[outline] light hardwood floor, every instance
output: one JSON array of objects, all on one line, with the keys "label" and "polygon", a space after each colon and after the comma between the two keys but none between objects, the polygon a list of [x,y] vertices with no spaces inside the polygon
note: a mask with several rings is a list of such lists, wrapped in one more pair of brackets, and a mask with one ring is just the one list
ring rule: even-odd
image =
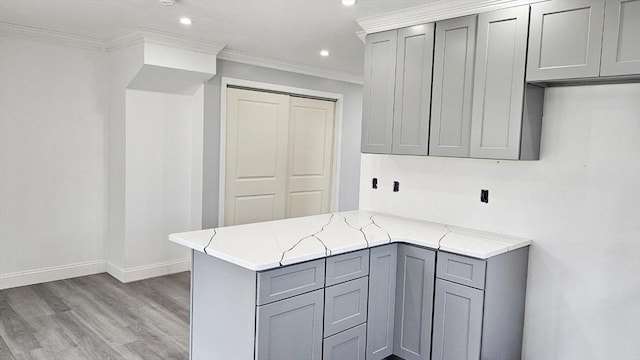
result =
[{"label": "light hardwood floor", "polygon": [[187,359],[189,343],[189,300],[190,272],[176,274],[125,284],[121,283],[107,274],[94,275],[4,290],[0,290],[0,360],[11,359],[161,359]]}]

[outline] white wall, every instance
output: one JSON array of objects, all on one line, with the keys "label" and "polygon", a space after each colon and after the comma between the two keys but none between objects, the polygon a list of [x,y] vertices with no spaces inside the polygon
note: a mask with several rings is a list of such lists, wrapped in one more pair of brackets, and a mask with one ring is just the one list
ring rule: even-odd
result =
[{"label": "white wall", "polygon": [[[534,240],[530,255],[523,354],[525,359],[638,359],[640,355],[640,211],[640,84],[622,84],[548,88],[545,97],[541,160],[528,162],[362,154],[360,208],[367,209],[490,231],[530,237]],[[480,189],[489,189],[489,204],[482,204],[479,200]],[[379,178],[379,190],[372,191],[370,181],[374,176]],[[393,180],[400,181],[400,193],[391,192]]]},{"label": "white wall", "polygon": [[131,80],[143,66],[143,44],[119,49],[108,54],[108,82],[109,86],[108,99],[109,109],[108,134],[108,213],[107,260],[111,268],[120,269],[125,269],[125,182],[126,148],[126,88]]},{"label": "white wall", "polygon": [[0,288],[46,279],[61,278],[104,270],[106,222],[106,172],[105,163],[107,76],[106,53],[47,44],[2,36],[0,40]]},{"label": "white wall", "polygon": [[107,271],[124,281],[186,270],[188,266],[188,250],[168,242],[168,233],[199,228],[202,222],[202,157],[204,97],[203,85],[195,86],[195,94],[187,96],[127,90],[127,86],[143,65],[143,44],[137,45],[110,52],[87,50],[1,35],[0,40],[0,288],[11,287]]},{"label": "white wall", "polygon": [[168,241],[168,234],[192,230],[192,128],[193,96],[133,90],[126,90],[126,136],[125,245],[125,269],[130,270],[142,267],[156,266],[168,263],[184,262],[185,270],[189,260],[189,251],[184,247]]},{"label": "white wall", "polygon": [[340,188],[338,210],[343,211],[357,209],[359,192],[360,147],[362,103],[362,85],[331,80],[266,68],[221,60],[217,61],[217,76],[206,84],[205,89],[204,162],[203,217],[203,228],[209,228],[217,226],[218,216],[218,206],[220,114],[220,87],[222,77],[227,77],[327,92],[343,94],[343,113],[342,136],[340,160],[341,164],[339,184]]}]

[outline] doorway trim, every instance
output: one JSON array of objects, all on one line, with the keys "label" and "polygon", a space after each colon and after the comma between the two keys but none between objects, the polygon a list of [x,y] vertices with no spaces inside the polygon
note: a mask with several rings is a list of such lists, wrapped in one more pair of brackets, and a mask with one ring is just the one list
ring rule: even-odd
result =
[{"label": "doorway trim", "polygon": [[242,87],[259,91],[272,91],[323,99],[336,100],[334,119],[335,117],[333,153],[332,175],[330,211],[333,212],[337,211],[339,204],[340,174],[341,162],[341,145],[344,94],[319,91],[315,90],[261,82],[227,77],[221,77],[220,130],[220,143],[219,174],[218,217],[218,227],[223,226],[224,222],[225,199],[226,151],[227,92],[228,86],[233,86]]}]

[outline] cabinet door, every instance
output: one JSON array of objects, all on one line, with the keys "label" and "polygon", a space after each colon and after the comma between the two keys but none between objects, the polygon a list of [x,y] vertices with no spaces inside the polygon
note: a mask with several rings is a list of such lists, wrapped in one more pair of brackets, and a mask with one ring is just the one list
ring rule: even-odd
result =
[{"label": "cabinet door", "polygon": [[342,332],[325,339],[323,346],[323,360],[365,360],[366,325],[365,323],[358,326]]},{"label": "cabinet door", "polygon": [[256,360],[296,360],[301,359],[320,360],[322,355],[323,321],[323,290],[318,290],[304,294],[258,307],[257,311]]},{"label": "cabinet door", "polygon": [[434,34],[434,24],[432,23],[398,30],[398,37],[396,65],[396,77],[394,109],[392,154],[427,155],[431,91],[432,69]]},{"label": "cabinet door", "polygon": [[602,50],[601,67],[600,76],[623,75],[633,75],[640,74],[640,0],[607,0],[605,10],[604,28]]},{"label": "cabinet door", "polygon": [[531,16],[527,73],[527,81],[533,81],[595,77],[599,76],[604,8],[604,1],[600,0],[589,1],[583,0],[563,0],[540,3],[531,5]]},{"label": "cabinet door", "polygon": [[394,330],[395,295],[396,287],[397,251],[397,244],[393,244],[372,248],[370,254],[369,289],[367,331],[367,360],[381,360],[393,354]]},{"label": "cabinet door", "polygon": [[435,270],[435,252],[430,250],[407,245],[398,245],[398,262],[396,292],[395,327],[394,332],[394,354],[406,360],[429,359],[431,347],[431,325]]},{"label": "cabinet door", "polygon": [[446,156],[468,157],[471,126],[471,116],[473,81],[473,69],[475,56],[477,15],[436,22],[431,119],[429,147],[429,155]]},{"label": "cabinet door", "polygon": [[449,359],[480,359],[480,350],[482,326],[483,298],[483,291],[443,280],[437,278],[436,283],[433,323],[433,351],[432,360]]},{"label": "cabinet door", "polygon": [[470,152],[471,158],[519,159],[520,139],[522,124],[524,84],[528,23],[528,5],[479,14],[478,21],[476,56],[474,71],[474,84]]},{"label": "cabinet door", "polygon": [[367,316],[368,276],[357,279],[331,286],[325,289],[324,337],[329,336],[366,322]]},{"label": "cabinet door", "polygon": [[364,70],[363,117],[361,151],[365,153],[391,153],[392,141],[393,106],[394,96],[397,38],[397,30],[383,32],[366,36]]}]

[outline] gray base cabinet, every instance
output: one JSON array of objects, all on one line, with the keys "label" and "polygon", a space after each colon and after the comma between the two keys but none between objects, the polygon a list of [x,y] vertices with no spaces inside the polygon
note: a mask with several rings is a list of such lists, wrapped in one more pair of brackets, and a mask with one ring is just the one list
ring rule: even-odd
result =
[{"label": "gray base cabinet", "polygon": [[190,359],[294,360],[349,359],[364,359],[365,355],[369,264],[369,249],[358,251],[259,272],[252,271],[197,251],[192,251],[193,268],[192,272],[191,343]]},{"label": "gray base cabinet", "polygon": [[436,271],[435,299],[433,313],[433,326],[432,359],[442,360],[447,359],[470,359],[512,360],[521,358],[528,259],[528,246],[484,260],[476,259],[444,252],[438,252]]},{"label": "gray base cabinet", "polygon": [[322,356],[323,306],[323,290],[318,290],[304,294],[258,307],[257,316],[256,359],[261,360],[273,359],[284,360],[294,360],[301,359],[320,360]]},{"label": "gray base cabinet", "polygon": [[362,324],[358,326],[334,335],[324,340],[323,351],[323,360],[365,360],[366,356],[365,348],[366,338],[366,324]]},{"label": "gray base cabinet", "polygon": [[431,337],[432,303],[434,287],[435,263],[435,251],[408,245],[401,244],[398,248],[398,261],[396,285],[396,298],[394,340],[394,354],[408,360],[425,360],[429,359],[431,348]]},{"label": "gray base cabinet", "polygon": [[367,332],[367,360],[378,360],[383,359],[393,354],[394,334],[394,325],[396,290],[397,252],[398,244],[391,244],[389,245],[372,248],[370,252],[369,293]]},{"label": "gray base cabinet", "polygon": [[406,360],[447,359],[518,359],[521,355],[528,256],[528,246],[483,260],[406,244],[390,244],[260,272],[255,272],[193,250],[190,359],[319,360],[373,360],[393,357]]}]

